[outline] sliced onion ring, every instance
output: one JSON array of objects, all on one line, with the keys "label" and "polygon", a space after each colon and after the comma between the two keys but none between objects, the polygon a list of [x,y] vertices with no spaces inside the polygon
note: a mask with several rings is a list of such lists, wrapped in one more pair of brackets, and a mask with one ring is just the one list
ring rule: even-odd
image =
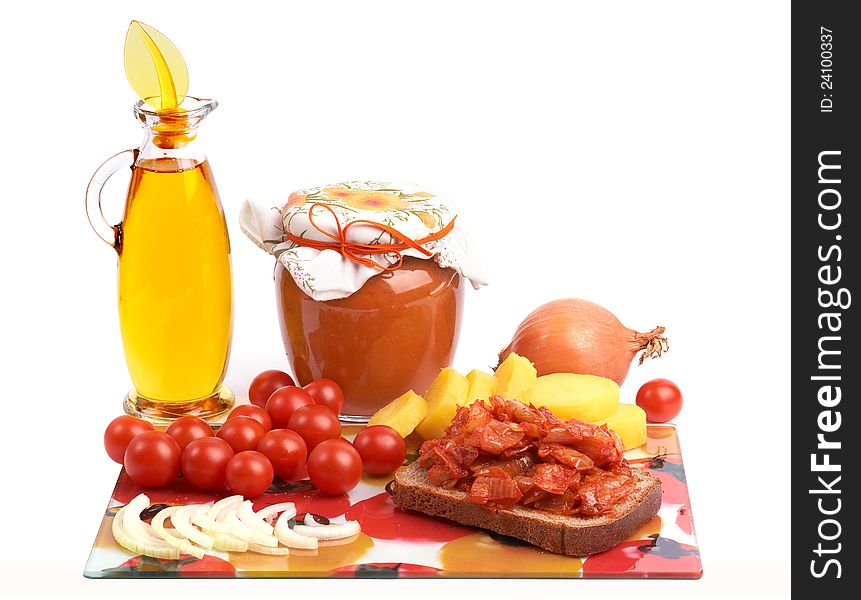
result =
[{"label": "sliced onion ring", "polygon": [[120,546],[135,554],[143,555],[161,559],[175,560],[179,558],[179,551],[175,548],[169,546],[163,547],[153,542],[160,542],[164,543],[162,539],[156,540],[147,537],[143,538],[129,534],[124,528],[122,522],[126,507],[122,507],[114,516],[112,524],[112,533],[114,538]]},{"label": "sliced onion ring", "polygon": [[142,540],[149,538],[152,546],[156,549],[174,549],[171,545],[166,542],[152,530],[152,527],[144,523],[140,518],[140,513],[149,506],[149,498],[143,494],[139,494],[126,505],[120,517],[122,529],[129,535],[134,538],[138,538]]},{"label": "sliced onion ring", "polygon": [[231,526],[231,534],[247,542],[272,547],[277,547],[278,543],[278,539],[272,535],[263,533],[250,528],[239,520],[236,511],[229,511],[226,516],[224,522]]},{"label": "sliced onion ring", "polygon": [[295,504],[292,502],[287,502],[270,505],[262,508],[255,513],[256,515],[265,521],[267,521],[280,513],[281,514],[287,513],[289,520],[297,515]]},{"label": "sliced onion ring", "polygon": [[209,509],[207,515],[212,521],[217,521],[220,513],[228,506],[241,503],[244,498],[240,495],[234,495],[223,498],[212,505]]},{"label": "sliced onion ring", "polygon": [[292,517],[286,511],[277,519],[274,531],[276,538],[284,545],[291,548],[316,550],[319,545],[317,538],[301,535],[295,532],[289,527],[289,522]]},{"label": "sliced onion ring", "polygon": [[245,541],[238,538],[228,533],[214,532],[212,533],[213,541],[213,548],[227,552],[246,552],[249,548],[249,544]]},{"label": "sliced onion ring", "polygon": [[248,551],[262,554],[278,556],[285,556],[289,555],[289,549],[283,546],[272,547],[251,543],[248,546]]},{"label": "sliced onion ring", "polygon": [[311,513],[306,513],[303,521],[305,526],[314,527],[325,527],[326,525],[317,521]]},{"label": "sliced onion ring", "polygon": [[236,511],[241,503],[241,500],[224,505],[220,511],[215,520],[220,523],[226,523],[228,515],[234,514],[235,516]]},{"label": "sliced onion ring", "polygon": [[360,524],[356,521],[349,521],[343,524],[332,524],[324,526],[318,526],[296,525],[293,529],[294,532],[300,535],[317,538],[319,540],[336,540],[353,536],[361,532]]},{"label": "sliced onion ring", "polygon": [[253,511],[252,501],[246,500],[239,505],[236,513],[239,521],[248,527],[263,534],[269,535],[273,535],[273,527],[266,522]]},{"label": "sliced onion ring", "polygon": [[204,548],[210,549],[213,545],[213,538],[196,528],[190,521],[191,512],[196,510],[201,505],[187,505],[181,507],[172,514],[171,521],[178,532],[183,536],[192,542]]},{"label": "sliced onion ring", "polygon": [[209,535],[213,535],[213,532],[224,533],[229,533],[230,527],[224,523],[215,520],[209,516],[209,507],[204,505],[200,505],[201,508],[191,513],[190,518],[191,522]]},{"label": "sliced onion ring", "polygon": [[161,536],[163,540],[178,550],[180,553],[189,554],[198,558],[203,558],[205,555],[205,550],[194,545],[186,538],[179,538],[169,533],[165,530],[164,523],[169,516],[173,522],[173,517],[183,508],[175,505],[161,510],[152,518],[152,526],[156,533]]},{"label": "sliced onion ring", "polygon": [[[205,505],[198,505],[197,509],[191,512],[191,521],[200,527],[202,531],[213,538],[213,549],[229,552],[246,552],[248,549],[248,543],[228,533],[230,528],[226,523],[213,521],[209,518],[208,513],[209,507]],[[207,525],[215,525],[216,529],[209,528]]]}]

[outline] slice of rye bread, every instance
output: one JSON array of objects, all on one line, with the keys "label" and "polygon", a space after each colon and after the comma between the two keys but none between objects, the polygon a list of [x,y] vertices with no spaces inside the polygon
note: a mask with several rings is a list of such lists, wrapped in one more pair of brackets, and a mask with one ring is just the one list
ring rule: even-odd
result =
[{"label": "slice of rye bread", "polygon": [[614,513],[593,517],[565,516],[517,505],[509,509],[492,509],[470,502],[465,492],[436,486],[428,480],[426,471],[416,461],[396,471],[392,489],[393,501],[398,507],[449,519],[463,525],[478,527],[523,540],[555,553],[576,556],[588,556],[611,548],[625,539],[656,515],[660,507],[662,496],[660,480],[647,472],[633,468],[636,485],[635,491],[615,507]]}]

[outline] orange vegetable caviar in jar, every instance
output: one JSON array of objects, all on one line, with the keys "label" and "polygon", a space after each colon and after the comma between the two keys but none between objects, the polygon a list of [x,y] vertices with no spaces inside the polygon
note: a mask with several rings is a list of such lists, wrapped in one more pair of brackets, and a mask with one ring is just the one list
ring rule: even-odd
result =
[{"label": "orange vegetable caviar in jar", "polygon": [[466,234],[458,227],[454,210],[436,195],[412,185],[369,182],[351,182],[304,190],[291,194],[288,203],[276,211],[260,209],[247,202],[241,213],[241,228],[255,243],[277,257],[275,280],[278,318],[286,353],[300,386],[325,376],[341,385],[345,398],[341,419],[362,422],[388,402],[411,389],[422,395],[441,369],[452,364],[462,320],[466,278],[476,287],[484,284]]},{"label": "orange vegetable caviar in jar", "polygon": [[454,356],[460,328],[465,293],[461,275],[452,269],[439,267],[434,261],[406,257],[400,269],[374,276],[359,290],[346,298],[327,301],[315,301],[303,292],[281,264],[277,264],[275,278],[279,319],[286,352],[300,386],[322,377],[339,382],[345,394],[344,415],[369,416],[382,406],[410,389],[425,391],[441,369],[450,364]]}]

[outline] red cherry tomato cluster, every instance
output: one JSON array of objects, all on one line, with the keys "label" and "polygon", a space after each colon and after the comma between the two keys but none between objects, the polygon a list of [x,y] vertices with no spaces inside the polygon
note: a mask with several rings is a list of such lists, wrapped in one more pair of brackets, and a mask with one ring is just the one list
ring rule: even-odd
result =
[{"label": "red cherry tomato cluster", "polygon": [[405,457],[406,449],[404,440],[399,433],[392,428],[384,425],[374,425],[364,429],[354,438],[353,445],[361,457],[365,472],[372,475],[384,475],[395,471],[402,463]]},{"label": "red cherry tomato cluster", "polygon": [[310,454],[307,463],[309,477],[318,489],[328,494],[341,494],[355,487],[361,478],[362,468],[361,457],[355,448],[346,440],[339,438],[322,441]]},{"label": "red cherry tomato cluster", "polygon": [[267,401],[274,391],[282,387],[295,386],[295,382],[287,373],[277,370],[268,370],[260,373],[253,379],[248,392],[249,400],[252,404],[262,408],[265,407]]},{"label": "red cherry tomato cluster", "polygon": [[123,464],[124,455],[129,442],[137,435],[145,431],[150,431],[154,429],[151,423],[129,416],[124,415],[114,419],[109,425],[104,434],[104,445],[107,452],[111,459],[119,464]]},{"label": "red cherry tomato cluster", "polygon": [[260,422],[250,417],[242,416],[235,417],[229,416],[225,423],[220,427],[217,436],[227,442],[231,447],[235,453],[251,450],[256,450],[258,444],[267,431]]},{"label": "red cherry tomato cluster", "polygon": [[368,427],[358,434],[353,443],[341,438],[339,415],[344,399],[340,385],[328,379],[317,380],[302,388],[296,386],[289,375],[281,371],[268,370],[255,377],[249,389],[251,404],[236,407],[216,434],[206,422],[194,416],[182,417],[173,422],[165,432],[155,431],[150,423],[128,416],[117,417],[107,428],[104,438],[105,448],[112,459],[122,464],[135,484],[146,487],[166,486],[176,480],[180,473],[190,484],[202,489],[218,489],[226,485],[233,492],[248,497],[259,496],[269,488],[275,476],[286,479],[300,475],[305,467],[311,481],[324,493],[341,494],[353,489],[360,481],[363,470],[372,475],[384,475],[392,472],[404,462],[406,452],[404,440],[394,429],[381,425]]},{"label": "red cherry tomato cluster", "polygon": [[208,437],[194,441],[187,446],[182,455],[181,468],[183,475],[191,484],[200,489],[217,489],[224,485],[227,465],[234,457],[234,451],[225,440],[215,437]]}]

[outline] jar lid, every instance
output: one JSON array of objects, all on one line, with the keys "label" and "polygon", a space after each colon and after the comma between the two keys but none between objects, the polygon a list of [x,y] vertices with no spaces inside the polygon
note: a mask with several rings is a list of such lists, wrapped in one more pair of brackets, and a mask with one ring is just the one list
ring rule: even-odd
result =
[{"label": "jar lid", "polygon": [[240,213],[240,225],[244,233],[261,248],[275,256],[292,275],[297,285],[315,300],[330,300],[347,297],[360,288],[371,277],[387,270],[396,270],[406,256],[435,260],[440,266],[454,269],[470,280],[475,288],[486,285],[475,250],[457,220],[457,212],[449,202],[433,192],[412,184],[385,182],[353,181],[300,190],[291,194],[286,205],[263,210],[247,200]]}]

